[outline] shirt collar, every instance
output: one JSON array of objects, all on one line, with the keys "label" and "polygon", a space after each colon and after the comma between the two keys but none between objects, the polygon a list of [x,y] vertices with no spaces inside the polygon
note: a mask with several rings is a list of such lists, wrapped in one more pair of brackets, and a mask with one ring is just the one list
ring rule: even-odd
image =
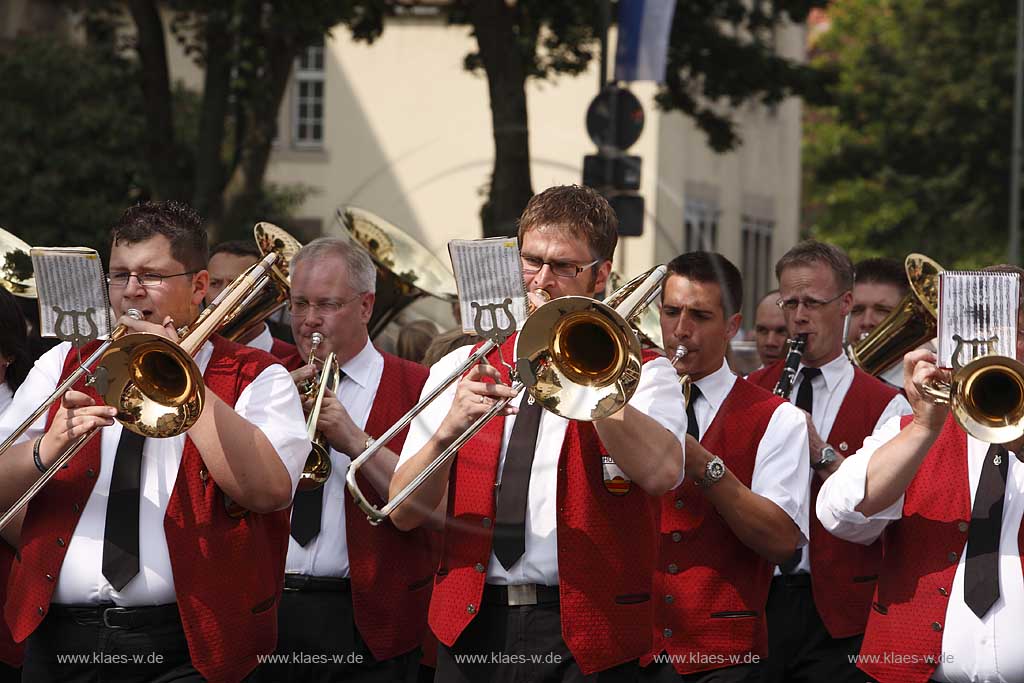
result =
[{"label": "shirt collar", "polygon": [[269,353],[273,345],[273,338],[267,323],[262,323],[262,331],[246,345]]},{"label": "shirt collar", "polygon": [[[853,367],[845,353],[841,353],[836,358],[820,367],[821,375],[825,381],[826,389],[830,392],[834,390],[842,379],[853,371]],[[801,363],[800,370],[806,367]]]},{"label": "shirt collar", "polygon": [[368,338],[366,343],[362,350],[340,368],[344,374],[355,382],[362,388],[367,388],[371,379],[373,364],[376,359],[381,358],[381,354],[373,345]]},{"label": "shirt collar", "polygon": [[716,413],[735,383],[736,377],[724,358],[721,367],[694,383],[700,390],[702,395],[712,408]]}]

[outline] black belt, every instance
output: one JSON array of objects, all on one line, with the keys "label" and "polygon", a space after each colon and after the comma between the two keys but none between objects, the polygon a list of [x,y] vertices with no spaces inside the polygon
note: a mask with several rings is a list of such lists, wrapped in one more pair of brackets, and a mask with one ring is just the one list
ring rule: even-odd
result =
[{"label": "black belt", "polygon": [[285,573],[284,590],[289,591],[339,592],[346,593],[351,592],[351,584],[349,578],[321,577],[290,573]]},{"label": "black belt", "polygon": [[773,577],[773,581],[781,583],[787,587],[807,587],[811,586],[811,574],[804,572],[798,572],[800,573],[783,574]]},{"label": "black belt", "polygon": [[508,606],[521,606],[543,604],[555,604],[559,602],[559,587],[536,584],[525,584],[509,586],[486,584],[483,593],[483,602],[500,604]]},{"label": "black belt", "polygon": [[118,607],[110,603],[95,605],[76,605],[50,604],[49,614],[55,618],[71,620],[80,625],[102,626],[113,629],[131,629],[181,622],[177,603],[154,606],[134,607]]}]

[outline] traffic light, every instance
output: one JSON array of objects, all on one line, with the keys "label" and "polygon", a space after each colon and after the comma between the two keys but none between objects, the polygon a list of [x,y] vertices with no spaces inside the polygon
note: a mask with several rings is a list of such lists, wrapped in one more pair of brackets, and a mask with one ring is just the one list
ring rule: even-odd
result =
[{"label": "traffic light", "polygon": [[608,199],[619,219],[619,234],[623,236],[638,236],[642,234],[644,214],[644,198],[635,192],[641,187],[641,156],[624,154],[625,150],[638,140],[644,126],[644,112],[639,100],[629,91],[614,85],[608,85],[597,95],[588,108],[586,122],[588,133],[599,149],[597,154],[585,155],[583,167],[583,184],[597,190]]}]

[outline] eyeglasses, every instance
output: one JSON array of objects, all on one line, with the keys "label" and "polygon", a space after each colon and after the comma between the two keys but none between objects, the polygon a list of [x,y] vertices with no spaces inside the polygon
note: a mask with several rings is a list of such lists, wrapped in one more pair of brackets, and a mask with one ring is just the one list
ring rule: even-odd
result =
[{"label": "eyeglasses", "polygon": [[570,262],[562,261],[548,262],[538,258],[534,257],[521,256],[522,266],[524,274],[532,275],[540,271],[544,265],[548,265],[552,273],[556,276],[564,278],[575,278],[582,272],[600,262],[600,260],[595,260],[587,264],[580,265]]},{"label": "eyeglasses", "polygon": [[775,302],[780,309],[788,311],[794,311],[801,305],[810,310],[815,310],[835,301],[842,297],[848,290],[844,290],[831,299],[823,300],[808,297],[804,298],[800,298],[780,299]]},{"label": "eyeglasses", "polygon": [[166,275],[155,273],[145,273],[139,274],[128,272],[109,272],[106,278],[108,284],[115,287],[126,287],[132,277],[135,277],[138,284],[144,287],[153,287],[160,286],[165,279],[194,274],[200,272],[197,270],[174,274]]},{"label": "eyeglasses", "polygon": [[292,316],[298,318],[306,317],[311,311],[314,315],[318,314],[322,317],[330,317],[339,313],[342,308],[356,299],[360,298],[361,294],[356,294],[348,299],[340,301],[327,301],[312,303],[303,299],[297,299],[289,301],[289,309]]}]

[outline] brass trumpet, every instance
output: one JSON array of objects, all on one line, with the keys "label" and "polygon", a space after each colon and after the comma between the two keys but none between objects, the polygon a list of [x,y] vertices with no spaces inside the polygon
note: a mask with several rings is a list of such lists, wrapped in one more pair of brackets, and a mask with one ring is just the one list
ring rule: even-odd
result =
[{"label": "brass trumpet", "polygon": [[[307,419],[307,430],[311,443],[311,449],[299,479],[297,491],[312,491],[323,485],[331,475],[332,465],[330,458],[330,446],[323,434],[316,428],[323,400],[327,389],[335,392],[340,382],[340,368],[333,352],[327,356],[318,375],[304,384],[301,391],[303,396],[314,401]],[[323,341],[323,335],[315,331],[311,336],[311,346],[307,364],[315,366],[319,359],[315,355],[317,349]]]},{"label": "brass trumpet", "polygon": [[[246,298],[266,285],[268,270],[279,256],[270,253],[261,262],[250,267],[225,289],[182,335],[177,344],[160,335],[145,333],[127,334],[128,329],[124,324],[115,328],[108,339],[37,408],[0,446],[0,456],[56,401],[84,375],[89,374],[88,383],[96,388],[106,404],[118,408],[117,420],[127,429],[147,437],[165,438],[178,435],[188,430],[200,416],[205,403],[205,388],[201,372],[192,357]],[[43,487],[100,430],[94,429],[80,437],[61,454],[45,473],[41,475],[0,519],[0,528],[5,527]],[[92,373],[87,369],[95,363],[99,364]],[[142,316],[136,311],[130,316],[138,319]]]}]

